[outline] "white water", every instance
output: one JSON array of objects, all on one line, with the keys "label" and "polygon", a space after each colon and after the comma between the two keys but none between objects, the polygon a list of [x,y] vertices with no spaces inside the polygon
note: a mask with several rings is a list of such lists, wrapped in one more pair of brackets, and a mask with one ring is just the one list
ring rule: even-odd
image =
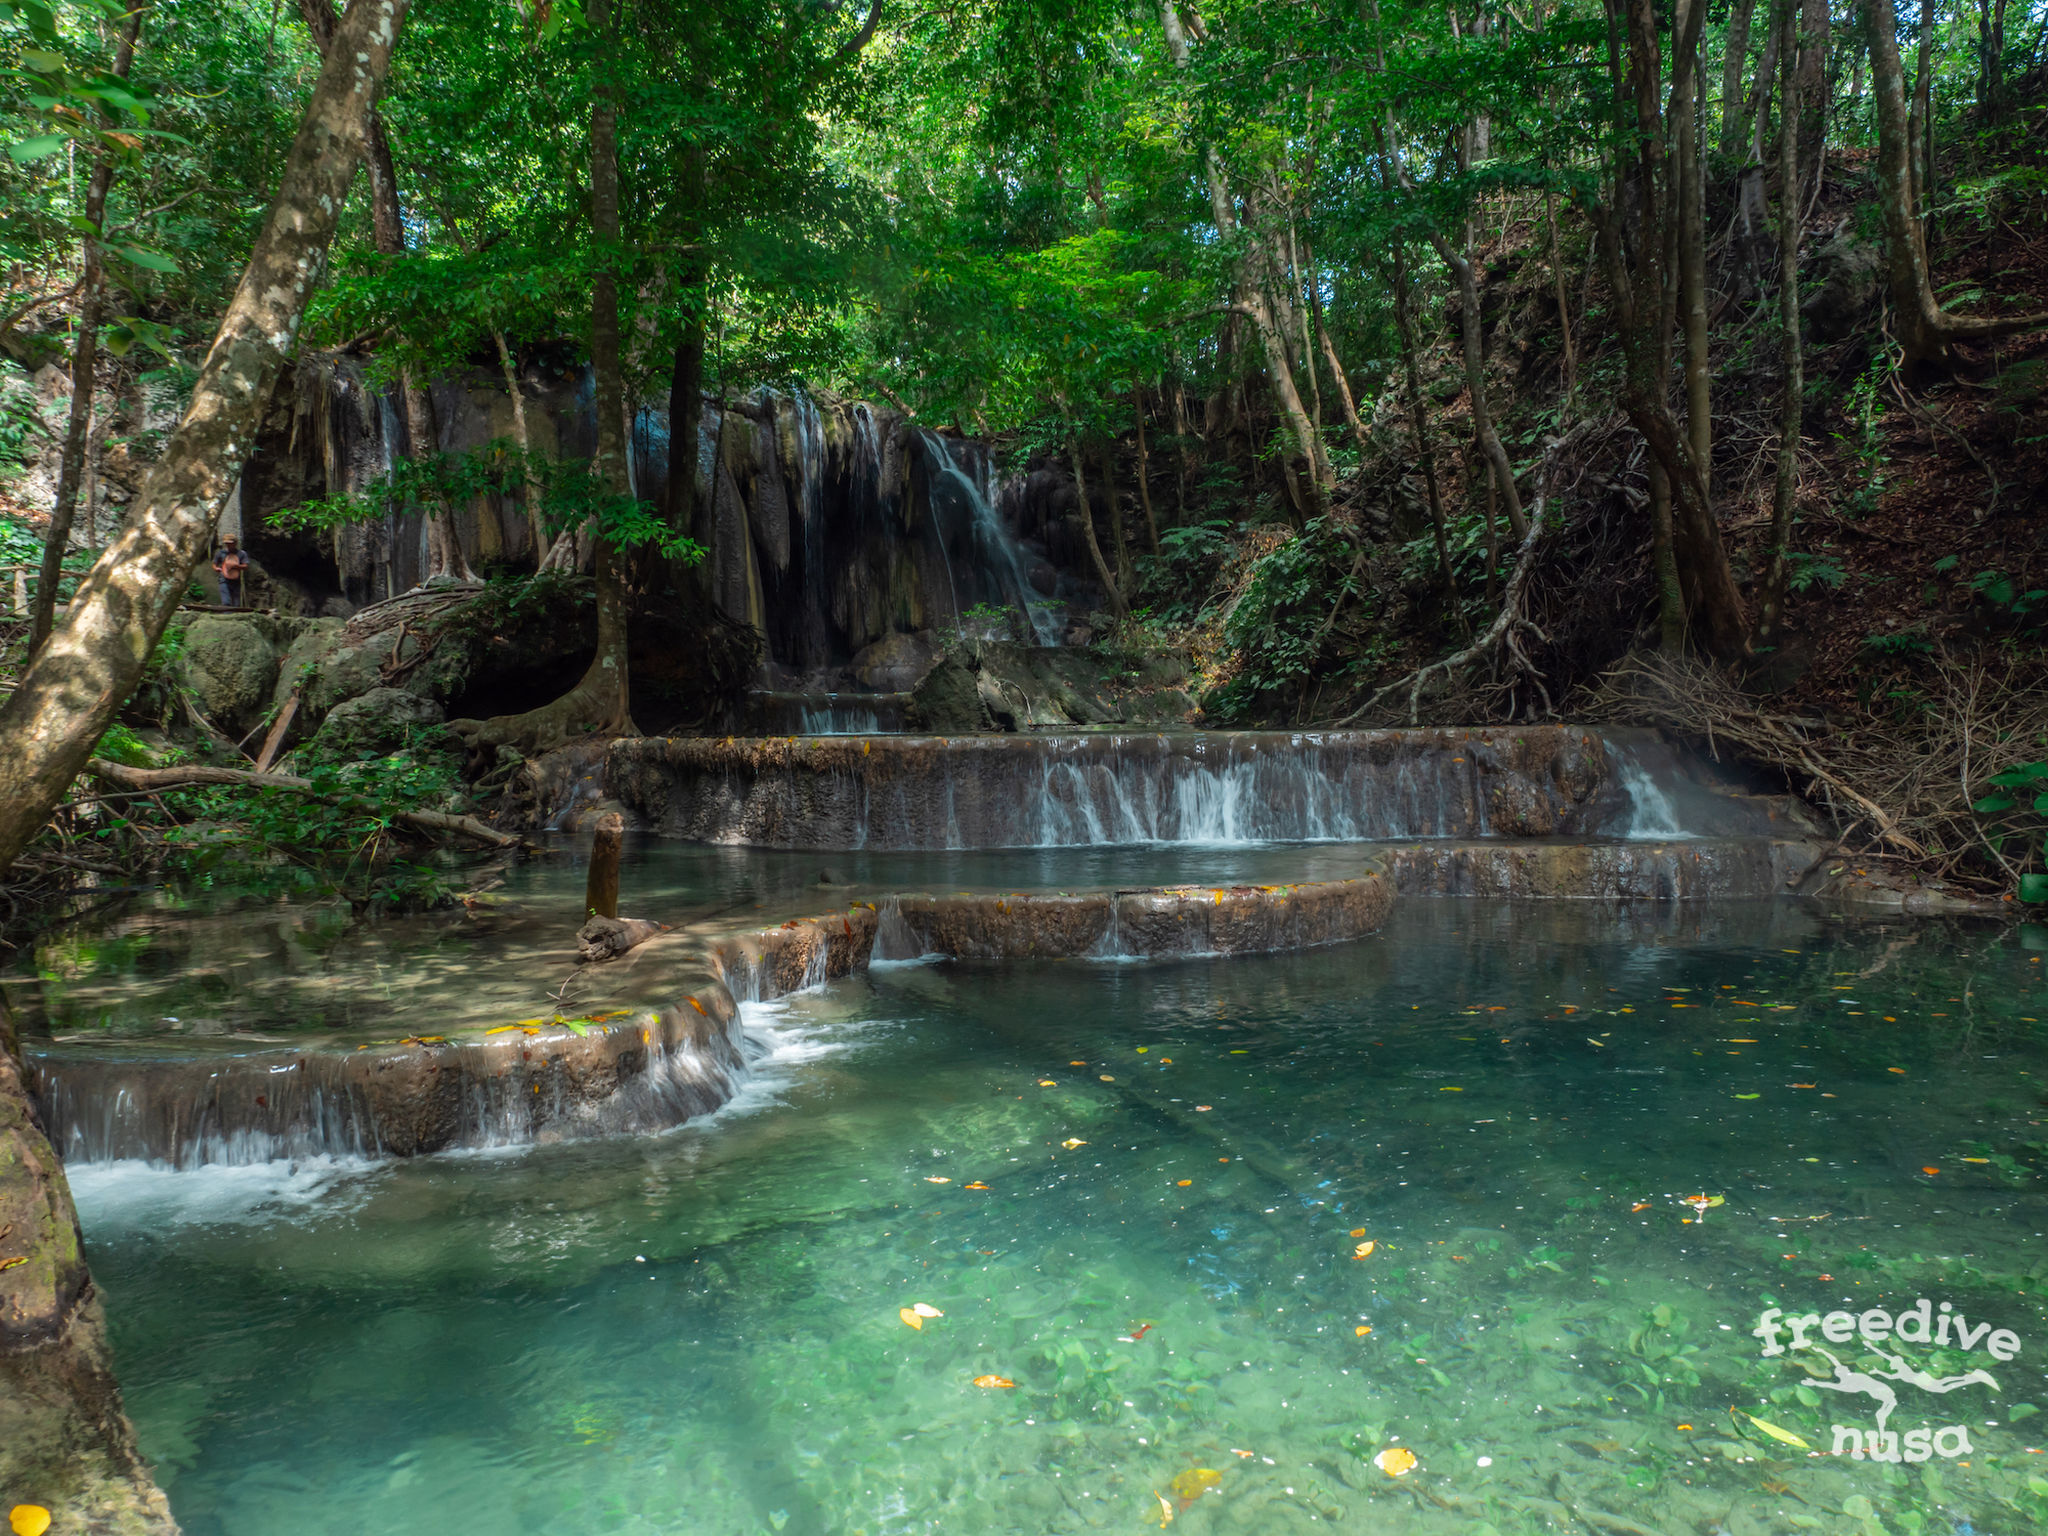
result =
[{"label": "white water", "polygon": [[1681,826],[1677,809],[1670,796],[1633,754],[1623,749],[1614,749],[1618,778],[1631,803],[1631,815],[1622,835],[1631,841],[1666,841],[1688,839],[1695,836]]},{"label": "white water", "polygon": [[959,466],[948,440],[927,430],[921,433],[932,472],[962,494],[972,514],[971,530],[979,568],[991,575],[1010,601],[1024,611],[1037,645],[1057,646],[1065,630],[1060,616],[1034,591],[1026,575],[1019,547],[991,503],[988,486]]},{"label": "white water", "polygon": [[883,733],[878,714],[873,708],[862,708],[830,702],[820,706],[803,708],[799,715],[800,735],[863,735]]}]

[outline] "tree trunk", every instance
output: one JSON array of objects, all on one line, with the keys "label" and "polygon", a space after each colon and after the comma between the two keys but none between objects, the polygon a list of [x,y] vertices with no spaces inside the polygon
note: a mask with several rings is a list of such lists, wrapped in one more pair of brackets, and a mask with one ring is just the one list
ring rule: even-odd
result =
[{"label": "tree trunk", "polygon": [[1550,260],[1559,315],[1566,417],[1573,415],[1575,398],[1576,362],[1568,297],[1562,266],[1561,247],[1556,217],[1554,192],[1547,186],[1543,192],[1550,253]]},{"label": "tree trunk", "polygon": [[[1267,273],[1255,270],[1265,262],[1251,259],[1261,252],[1263,242],[1255,238],[1249,241],[1236,309],[1250,320],[1260,339],[1275,397],[1308,467],[1315,515],[1323,511],[1332,479],[1327,454],[1298,391],[1288,357],[1288,343],[1267,294]],[[1226,172],[1213,144],[1204,150],[1204,166],[1214,222],[1221,241],[1228,247],[1239,233]],[[1184,71],[1190,67],[1189,47],[1174,0],[1160,0],[1160,12],[1169,55],[1177,68]]]},{"label": "tree trunk", "polygon": [[1931,80],[1935,21],[1934,0],[1921,0],[1916,78],[1908,132],[1912,198],[1918,216],[1916,224],[1924,254],[1927,243],[1926,234],[1927,211],[1932,201],[1932,159]]},{"label": "tree trunk", "polygon": [[1798,63],[1800,86],[1800,106],[1797,114],[1783,113],[1784,121],[1797,123],[1800,142],[1798,148],[1799,162],[1812,179],[1808,195],[1816,195],[1825,178],[1825,133],[1830,93],[1827,77],[1827,64],[1830,45],[1831,0],[1804,0]]},{"label": "tree trunk", "polygon": [[[176,1536],[178,1528],[137,1449],[112,1366],[102,1302],[85,1263],[81,1231],[62,1161],[48,1139],[6,1002],[0,999],[0,1431],[0,1467],[13,1497],[34,1498],[51,1514],[56,1531],[116,1531],[141,1536]],[[17,1515],[14,1531],[32,1529]]]},{"label": "tree trunk", "polygon": [[[1780,154],[1781,195],[1779,208],[1780,292],[1780,339],[1783,379],[1772,525],[1767,564],[1759,605],[1755,639],[1760,644],[1770,639],[1779,625],[1787,582],[1790,537],[1797,487],[1797,454],[1802,431],[1803,387],[1803,352],[1799,298],[1799,262],[1802,198],[1795,134],[1781,137]],[[1787,48],[1781,88],[1788,105],[1797,100],[1798,82]],[[1796,25],[1796,0],[1781,0],[1780,30],[1789,35]]]},{"label": "tree trunk", "polygon": [[1861,0],[1869,47],[1878,131],[1877,177],[1887,236],[1889,292],[1901,342],[1908,365],[1954,366],[1954,341],[1988,339],[2048,326],[2048,312],[1988,319],[1950,315],[1939,305],[1932,291],[1928,254],[1917,232],[1912,192],[1910,126],[1891,0]]},{"label": "tree trunk", "polygon": [[1120,591],[1128,595],[1133,589],[1132,569],[1123,515],[1116,481],[1114,452],[1111,444],[1106,441],[1101,450],[1100,463],[1110,516],[1115,567]]},{"label": "tree trunk", "polygon": [[1677,145],[1677,300],[1684,341],[1684,376],[1689,441],[1703,489],[1711,486],[1712,421],[1704,227],[1704,192],[1699,139],[1703,125],[1698,108],[1701,74],[1697,68],[1692,71],[1674,117],[1673,135]]},{"label": "tree trunk", "polygon": [[1324,360],[1331,375],[1345,422],[1359,451],[1361,476],[1370,455],[1369,438],[1357,410],[1354,394],[1326,322],[1318,285],[1311,281],[1308,289],[1310,310],[1316,337]]},{"label": "tree trunk", "polygon": [[1761,166],[1766,160],[1766,140],[1781,37],[1779,30],[1774,28],[1768,32],[1751,91],[1744,104],[1744,117],[1751,140],[1750,161]]},{"label": "tree trunk", "polygon": [[[1666,148],[1666,120],[1659,79],[1662,57],[1656,0],[1608,0],[1610,21],[1627,37],[1627,73],[1615,86],[1630,99],[1635,115],[1636,164],[1617,168],[1616,186],[1625,185],[1632,169],[1641,197],[1644,227],[1631,263],[1623,258],[1620,208],[1598,210],[1599,238],[1624,358],[1621,404],[1657,461],[1652,479],[1653,530],[1661,528],[1659,473],[1668,489],[1673,557],[1686,599],[1685,631],[1717,659],[1734,660],[1747,649],[1748,626],[1698,462],[1671,409],[1668,396],[1670,328],[1676,309],[1665,252],[1675,244],[1672,223],[1679,215]],[[1673,102],[1681,100],[1697,60],[1704,0],[1679,8],[1671,90]],[[1666,634],[1673,624],[1667,571],[1660,570],[1660,605]]]},{"label": "tree trunk", "polygon": [[1145,405],[1142,385],[1133,384],[1133,404],[1138,464],[1137,471],[1137,488],[1146,526],[1149,551],[1155,557],[1161,553],[1157,525],[1149,488],[1149,453],[1147,447],[1145,428]]},{"label": "tree trunk", "polygon": [[[370,181],[373,241],[380,255],[399,258],[407,254],[402,211],[389,139],[380,115],[373,104],[367,111],[364,133],[364,164]],[[461,548],[449,508],[432,503],[419,508],[427,523],[428,569],[423,576],[447,575],[464,582],[478,581]],[[415,381],[410,369],[400,369],[400,392],[412,458],[417,459],[439,456],[438,431],[430,393]],[[337,24],[331,0],[300,0],[301,14],[318,51],[324,57],[333,40]]]},{"label": "tree trunk", "polygon": [[1115,621],[1120,624],[1129,616],[1124,598],[1104,557],[1096,531],[1086,484],[1083,453],[1080,439],[1077,434],[1070,443],[1082,529],[1093,567],[1103,587]]},{"label": "tree trunk", "polygon": [[1505,508],[1517,544],[1527,532],[1527,523],[1515,482],[1512,466],[1495,429],[1486,398],[1478,290],[1469,260],[1434,230],[1429,238],[1457,281],[1461,300],[1460,328],[1464,368],[1470,400],[1475,434]]},{"label": "tree trunk", "polygon": [[1439,570],[1446,599],[1455,607],[1457,586],[1448,548],[1447,530],[1418,366],[1404,248],[1397,242],[1394,248],[1394,273],[1393,294],[1400,349],[1417,459],[1423,471],[1426,496],[1439,564]]},{"label": "tree trunk", "polygon": [[286,360],[362,153],[364,110],[383,81],[408,0],[353,0],[321,71],[279,182],[279,191],[194,387],[191,402],[131,506],[122,529],[82,582],[69,610],[0,713],[0,870],[4,870],[45,822],[115,712],[133,688],[209,544],[216,516],[236,483],[255,436],[258,417]]},{"label": "tree trunk", "polygon": [[536,571],[544,567],[548,546],[543,513],[543,492],[539,478],[533,469],[532,445],[516,366],[503,332],[494,328],[492,332],[511,402],[515,440],[522,456],[524,497],[533,542]]},{"label": "tree trunk", "polygon": [[[509,744],[528,755],[551,750],[581,736],[638,734],[630,713],[628,658],[628,603],[622,568],[625,556],[604,537],[600,518],[590,519],[596,565],[597,646],[592,662],[579,682],[560,698],[521,714],[449,723],[474,753]],[[600,74],[593,88],[590,123],[591,231],[598,262],[592,280],[591,352],[597,437],[592,469],[600,492],[615,499],[631,495],[626,460],[618,287],[614,262],[620,242],[620,208],[616,141],[617,109],[610,83]],[[608,0],[592,0],[587,11],[594,32],[602,39],[610,32]]]},{"label": "tree trunk", "polygon": [[593,832],[591,855],[587,873],[584,918],[599,917],[617,920],[618,913],[620,869],[622,850],[623,819],[618,812],[609,812],[599,818]]},{"label": "tree trunk", "polygon": [[1732,0],[1723,54],[1720,102],[1719,147],[1723,156],[1731,160],[1742,156],[1748,136],[1741,94],[1746,68],[1749,36],[1755,0]]},{"label": "tree trunk", "polygon": [[[92,413],[99,329],[104,309],[104,275],[100,236],[113,172],[113,152],[104,146],[95,156],[87,187],[83,216],[89,232],[83,238],[79,312],[72,361],[72,391],[61,452],[59,479],[33,601],[28,655],[32,658],[47,639],[53,625],[57,592],[79,496]],[[127,79],[144,9],[138,3],[125,17],[111,65],[113,78]]]}]

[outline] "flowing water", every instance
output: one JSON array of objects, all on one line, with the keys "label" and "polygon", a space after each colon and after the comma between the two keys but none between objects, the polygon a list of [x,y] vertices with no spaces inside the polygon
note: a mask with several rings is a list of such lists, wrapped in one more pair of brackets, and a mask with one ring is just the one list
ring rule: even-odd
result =
[{"label": "flowing water", "polygon": [[[1302,955],[1184,963],[893,966],[750,1013],[765,1058],[737,1102],[664,1136],[372,1165],[319,1161],[177,1174],[117,1163],[72,1170],[131,1414],[188,1533],[272,1536],[370,1531],[790,1533],[1178,1531],[1536,1532],[2024,1532],[2048,1516],[2045,1120],[2040,931],[1832,921],[1791,903],[1610,908],[1413,901],[1377,940]],[[1767,1358],[1760,1314],[1911,1314],[1920,1297],[1965,1319],[1976,1348],[1840,1340],[1834,1330]],[[1903,1438],[1899,1462],[1833,1456],[1835,1427]]]}]

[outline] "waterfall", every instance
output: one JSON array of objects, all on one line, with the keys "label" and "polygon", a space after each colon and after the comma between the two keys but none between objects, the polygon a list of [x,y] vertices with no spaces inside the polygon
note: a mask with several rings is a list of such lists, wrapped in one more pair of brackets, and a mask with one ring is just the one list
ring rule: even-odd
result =
[{"label": "waterfall", "polygon": [[921,432],[933,485],[943,482],[958,490],[971,512],[971,531],[978,572],[988,575],[995,589],[1024,612],[1037,645],[1059,645],[1064,627],[1060,616],[1036,594],[1028,581],[1018,545],[993,507],[987,486],[961,468],[947,439],[929,430]]},{"label": "waterfall", "polygon": [[1027,735],[821,737],[782,739],[653,738],[613,742],[607,753],[605,789],[662,833],[731,845],[884,850],[1484,839],[1782,837],[1798,828],[1777,799],[1672,767],[1654,777],[1630,757],[1637,743],[1611,741],[1582,727],[1547,725],[1456,730]]},{"label": "waterfall", "polygon": [[803,708],[800,712],[800,735],[869,735],[882,733],[883,729],[876,708],[840,704],[835,696],[828,696],[828,701],[819,706]]},{"label": "waterfall", "polygon": [[1695,836],[1681,825],[1677,809],[1671,797],[1634,752],[1626,748],[1616,748],[1614,754],[1618,768],[1617,777],[1630,803],[1630,815],[1620,835],[1632,841],[1667,841],[1691,838]]}]

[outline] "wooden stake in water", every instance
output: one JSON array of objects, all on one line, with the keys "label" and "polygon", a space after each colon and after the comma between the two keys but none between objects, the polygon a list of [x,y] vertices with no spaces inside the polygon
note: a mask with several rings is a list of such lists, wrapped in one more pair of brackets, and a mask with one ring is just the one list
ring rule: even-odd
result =
[{"label": "wooden stake in water", "polygon": [[617,919],[623,824],[622,817],[615,811],[601,817],[595,825],[586,889],[586,919],[592,916]]}]

